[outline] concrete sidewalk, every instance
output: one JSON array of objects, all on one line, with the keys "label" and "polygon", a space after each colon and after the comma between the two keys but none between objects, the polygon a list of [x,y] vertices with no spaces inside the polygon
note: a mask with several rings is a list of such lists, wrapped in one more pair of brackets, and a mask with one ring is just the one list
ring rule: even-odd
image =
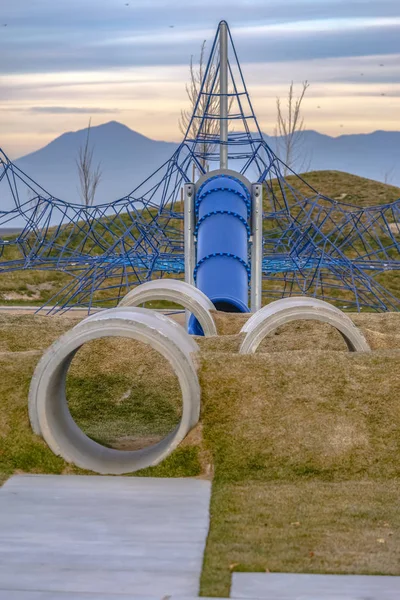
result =
[{"label": "concrete sidewalk", "polygon": [[205,544],[209,522],[210,482],[200,480],[123,477],[25,475],[11,477],[0,490],[0,600],[46,600],[62,598],[112,600],[116,597],[134,597],[197,596]]},{"label": "concrete sidewalk", "polygon": [[298,574],[280,573],[234,573],[232,578],[231,599],[262,600],[400,600],[400,577],[380,576],[341,575]]}]

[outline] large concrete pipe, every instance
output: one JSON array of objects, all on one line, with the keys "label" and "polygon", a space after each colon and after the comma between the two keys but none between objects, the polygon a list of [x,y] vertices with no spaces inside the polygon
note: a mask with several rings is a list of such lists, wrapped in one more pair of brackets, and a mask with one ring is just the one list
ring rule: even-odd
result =
[{"label": "large concrete pipe", "polygon": [[350,351],[370,351],[370,347],[362,333],[347,315],[334,306],[322,300],[306,297],[290,297],[270,303],[259,310],[244,325],[241,332],[246,334],[239,351],[242,354],[250,354],[255,352],[263,339],[283,325],[293,321],[302,320],[313,320],[330,324],[337,329],[344,339]]},{"label": "large concrete pipe", "polygon": [[[200,186],[197,192],[195,202],[197,249],[197,259],[194,275],[197,287],[208,296],[217,310],[228,312],[248,312],[248,293],[250,269],[248,263],[248,247],[250,232],[248,222],[250,214],[251,204],[249,189],[242,180],[230,175],[220,173],[208,177]],[[196,318],[192,317],[189,322],[189,332],[200,333]]]},{"label": "large concrete pipe", "polygon": [[197,321],[201,329],[203,335],[207,337],[217,335],[217,329],[211,312],[215,307],[209,298],[199,289],[181,280],[164,279],[143,283],[132,290],[120,301],[119,306],[137,306],[147,301],[165,300],[173,302],[182,306],[190,312]]},{"label": "large concrete pipe", "polygon": [[[121,307],[90,316],[57,340],[45,353],[37,366],[32,379],[29,395],[30,414],[33,430],[41,434],[53,452],[79,467],[103,474],[120,474],[132,472],[157,464],[167,457],[179,444],[198,421],[200,410],[200,389],[194,360],[192,355],[198,351],[198,346],[182,327],[164,315],[158,314],[144,308]],[[167,359],[177,375],[181,389],[183,406],[181,419],[176,428],[157,444],[140,450],[130,451],[122,451],[105,447],[86,436],[74,421],[68,408],[65,388],[68,369],[75,354],[82,345],[89,341],[109,336],[130,338],[147,343]]]}]

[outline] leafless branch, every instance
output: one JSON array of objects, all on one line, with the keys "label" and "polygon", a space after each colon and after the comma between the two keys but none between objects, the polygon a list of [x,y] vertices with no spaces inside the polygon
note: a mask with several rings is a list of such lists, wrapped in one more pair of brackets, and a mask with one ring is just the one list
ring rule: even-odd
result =
[{"label": "leafless branch", "polygon": [[[294,96],[294,85],[292,80],[290,85],[287,100],[287,114],[285,114],[279,96],[276,100],[277,112],[277,125],[275,129],[275,135],[277,138],[278,154],[282,161],[287,165],[284,169],[285,176],[289,169],[293,168],[294,164],[298,159],[301,152],[301,146],[303,142],[304,122],[304,118],[302,117],[301,108],[304,97],[309,85],[308,81],[302,82],[302,89],[300,95],[296,99]],[[303,165],[306,165],[306,158],[303,156]]]},{"label": "leafless branch", "polygon": [[94,202],[96,191],[102,176],[101,163],[96,166],[92,166],[94,148],[90,146],[90,140],[91,118],[89,121],[85,143],[80,148],[78,158],[76,161],[79,177],[80,185],[80,193],[83,203],[87,206],[92,206]]},{"label": "leafless branch", "polygon": [[384,172],[384,183],[389,185],[392,182],[395,171],[395,164],[394,164]]}]

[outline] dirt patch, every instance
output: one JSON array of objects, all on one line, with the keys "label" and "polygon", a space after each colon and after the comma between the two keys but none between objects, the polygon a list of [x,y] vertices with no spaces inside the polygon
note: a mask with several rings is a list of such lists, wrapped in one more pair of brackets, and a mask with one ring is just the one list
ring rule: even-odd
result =
[{"label": "dirt patch", "polygon": [[113,448],[124,451],[129,451],[143,449],[143,448],[157,444],[162,438],[162,436],[147,436],[138,438],[131,436],[123,436],[113,440],[111,444]]},{"label": "dirt patch", "polygon": [[3,300],[13,302],[11,301],[32,300],[30,301],[40,300],[41,296],[40,292],[36,292],[23,293],[13,292],[9,292],[1,294],[1,297]]}]

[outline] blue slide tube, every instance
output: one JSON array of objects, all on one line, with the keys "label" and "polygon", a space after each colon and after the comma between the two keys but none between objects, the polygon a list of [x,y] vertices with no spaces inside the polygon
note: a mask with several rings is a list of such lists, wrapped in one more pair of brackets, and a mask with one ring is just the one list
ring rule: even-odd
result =
[{"label": "blue slide tube", "polygon": [[[229,312],[249,312],[248,303],[248,287],[250,271],[248,264],[248,244],[250,233],[248,222],[250,214],[251,201],[248,189],[240,180],[228,175],[219,174],[206,180],[197,192],[195,204],[197,245],[197,262],[194,274],[196,286],[208,296],[218,310]],[[189,323],[189,333],[202,335],[201,327],[192,314]]]}]

